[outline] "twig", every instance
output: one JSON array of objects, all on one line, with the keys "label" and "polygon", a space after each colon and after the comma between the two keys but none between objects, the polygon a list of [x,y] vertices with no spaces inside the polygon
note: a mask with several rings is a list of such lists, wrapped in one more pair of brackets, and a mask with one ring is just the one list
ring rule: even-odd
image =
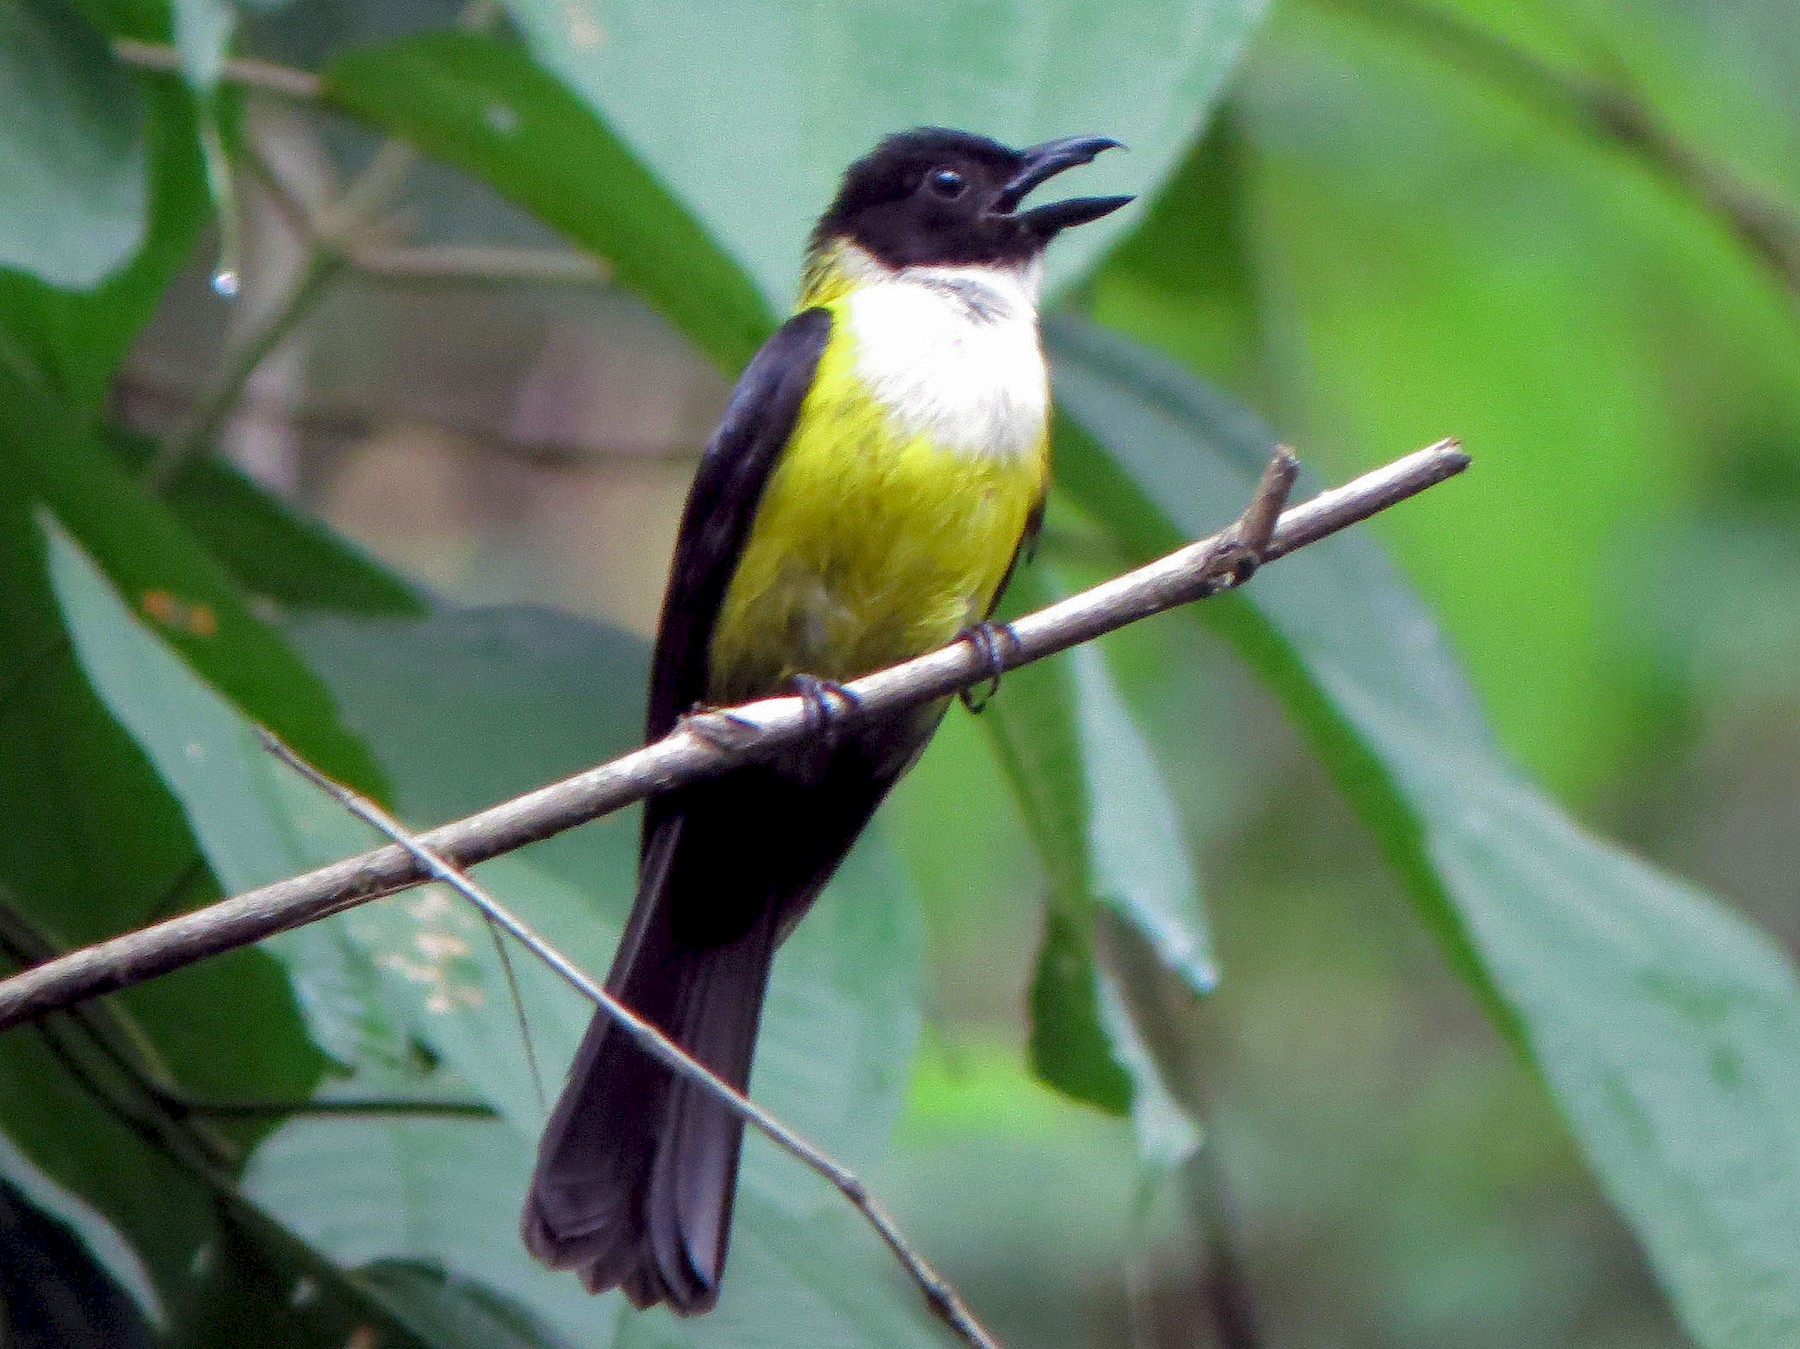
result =
[{"label": "twig", "polygon": [[591,255],[546,248],[493,245],[430,245],[370,244],[350,248],[347,259],[354,269],[374,279],[397,283],[601,285],[610,279],[611,269],[604,261]]},{"label": "twig", "polygon": [[445,1099],[439,1100],[428,1097],[329,1097],[301,1100],[237,1098],[204,1098],[164,1091],[159,1099],[179,1114],[226,1119],[286,1119],[294,1116],[367,1118],[380,1116],[475,1119],[498,1120],[500,1112],[484,1101]]},{"label": "twig", "polygon": [[1218,1157],[1215,1136],[1210,1132],[1183,1167],[1184,1177],[1191,1194],[1205,1249],[1201,1285],[1220,1349],[1262,1349],[1264,1341],[1259,1331],[1255,1303],[1239,1249],[1235,1206]]},{"label": "twig", "polygon": [[[323,83],[321,77],[311,72],[251,57],[231,57],[224,61],[219,77],[221,82],[306,102],[316,102],[322,97]],[[113,47],[114,53],[123,63],[158,72],[179,73],[181,69],[181,53],[171,45],[146,43],[131,39],[117,39]]]},{"label": "twig", "polygon": [[935,1314],[974,1349],[998,1349],[998,1345],[954,1290],[905,1239],[889,1214],[858,1177],[797,1132],[716,1075],[613,995],[463,872],[401,826],[379,806],[321,772],[267,730],[258,731],[265,749],[331,796],[348,811],[394,841],[415,859],[428,876],[449,886],[473,903],[487,920],[506,931],[622,1027],[645,1053],[691,1082],[833,1185],[865,1218],[904,1267]]},{"label": "twig", "polygon": [[1339,8],[1411,34],[1420,44],[1598,138],[1620,146],[1670,182],[1725,227],[1795,300],[1800,301],[1800,223],[1774,200],[1673,132],[1653,111],[1648,101],[1625,81],[1616,60],[1612,80],[1561,70],[1485,29],[1441,9],[1404,0],[1316,0],[1328,8]]},{"label": "twig", "polygon": [[[390,845],[70,953],[0,982],[0,1029],[101,993],[120,989],[422,882],[428,874],[405,849]],[[688,718],[662,739],[597,767],[427,832],[420,841],[458,866],[472,866],[670,789],[773,754],[813,733],[805,704],[799,697],[782,697]],[[1007,671],[1228,587],[1245,554],[1237,525],[1013,622],[1016,641],[999,644],[999,665]],[[1283,512],[1260,559],[1264,564],[1357,523],[1464,470],[1469,460],[1454,441],[1446,439]],[[940,697],[992,677],[990,657],[960,642],[851,682],[857,705],[840,711],[841,730]]]}]

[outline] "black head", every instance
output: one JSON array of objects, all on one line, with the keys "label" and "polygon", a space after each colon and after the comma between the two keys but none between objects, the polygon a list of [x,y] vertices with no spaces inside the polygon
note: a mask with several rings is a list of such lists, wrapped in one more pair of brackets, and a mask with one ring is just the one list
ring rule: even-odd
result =
[{"label": "black head", "polygon": [[1017,150],[981,136],[942,128],[920,128],[888,137],[847,170],[837,196],[813,232],[814,249],[846,237],[891,266],[1025,262],[1039,254],[1059,230],[1102,217],[1133,199],[1127,196],[1070,199],[1022,210],[1019,204],[1030,191],[1066,168],[1089,163],[1102,151],[1120,144],[1105,137],[1068,138]]}]

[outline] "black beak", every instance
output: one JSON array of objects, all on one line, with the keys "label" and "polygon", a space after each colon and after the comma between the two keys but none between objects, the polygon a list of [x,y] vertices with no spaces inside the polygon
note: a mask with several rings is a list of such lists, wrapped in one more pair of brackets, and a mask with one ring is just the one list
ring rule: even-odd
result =
[{"label": "black beak", "polygon": [[1130,196],[1076,198],[1046,204],[1022,212],[1016,209],[1024,197],[1042,183],[1067,169],[1092,162],[1104,149],[1125,147],[1108,137],[1072,137],[1043,143],[1021,151],[1025,166],[1002,188],[995,210],[1012,216],[1046,238],[1065,228],[1099,219],[1133,200]]}]

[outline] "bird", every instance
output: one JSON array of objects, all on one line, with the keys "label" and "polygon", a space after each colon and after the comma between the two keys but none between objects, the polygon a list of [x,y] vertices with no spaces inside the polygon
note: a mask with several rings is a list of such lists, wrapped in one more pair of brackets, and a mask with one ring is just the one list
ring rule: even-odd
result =
[{"label": "bird", "polygon": [[[637,894],[605,986],[731,1086],[746,1089],[773,953],[810,907],[894,783],[917,759],[948,708],[948,699],[832,731],[849,680],[966,637],[993,656],[993,606],[1040,524],[1049,480],[1049,379],[1037,319],[1045,249],[1060,232],[1115,212],[1130,196],[1077,197],[1027,207],[1028,193],[1120,143],[1104,136],[1070,137],[1016,149],[972,132],[925,126],[891,135],[849,166],[809,239],[797,309],[749,362],[704,453],[682,515],[651,664],[646,735],[660,739],[692,712],[797,691],[820,716],[816,744],[653,796],[643,814]],[[726,1258],[744,1122],[714,1096],[656,1061],[600,1009],[587,1030],[544,1130],[520,1225],[525,1246],[550,1268],[576,1270],[590,1293],[617,1288],[639,1309],[665,1302],[678,1315],[705,1312],[717,1302]]]}]

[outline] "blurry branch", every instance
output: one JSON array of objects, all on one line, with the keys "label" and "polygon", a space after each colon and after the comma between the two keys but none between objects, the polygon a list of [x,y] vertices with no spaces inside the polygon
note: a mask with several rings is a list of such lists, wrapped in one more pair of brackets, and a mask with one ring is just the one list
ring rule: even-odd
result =
[{"label": "blurry branch", "polygon": [[1242,1254],[1237,1207],[1221,1160],[1205,1086],[1208,1076],[1202,1061],[1202,1027],[1199,1004],[1134,928],[1102,913],[1100,935],[1119,994],[1163,1082],[1176,1104],[1199,1128],[1199,1145],[1180,1165],[1177,1175],[1187,1220],[1198,1240],[1199,1252],[1183,1293],[1193,1304],[1205,1308],[1217,1349],[1262,1349],[1255,1301]]},{"label": "blurry branch", "polygon": [[[1446,439],[1277,514],[1295,465],[1290,454],[1280,451],[1243,518],[1217,534],[1016,620],[987,652],[964,640],[854,681],[833,720],[838,733],[983,682],[997,669],[1009,670],[1237,585],[1254,568],[1368,518],[1461,472],[1470,461],[1455,442]],[[46,962],[0,983],[0,1030],[102,993],[120,989],[423,882],[429,873],[404,847],[389,846],[293,877]],[[459,867],[468,867],[625,807],[646,797],[765,758],[820,734],[816,708],[800,697],[781,697],[688,716],[668,735],[631,753],[423,834],[419,842]]]},{"label": "blurry branch", "polygon": [[[353,399],[309,401],[262,394],[253,388],[237,403],[236,415],[298,430],[306,435],[341,440],[362,440],[395,421],[439,433],[449,454],[472,454],[509,460],[547,471],[574,471],[602,464],[662,465],[689,473],[705,449],[703,440],[652,438],[584,442],[517,436],[478,418],[437,415],[417,405],[360,408]],[[113,383],[119,405],[127,410],[126,423],[133,426],[158,425],[190,414],[198,398],[194,382],[158,366],[119,376]],[[5,707],[4,690],[0,690],[0,707]]]},{"label": "blurry branch", "polygon": [[[304,102],[318,102],[323,95],[322,78],[311,72],[251,57],[231,57],[224,61],[219,77],[221,82]],[[130,39],[117,39],[114,44],[114,53],[123,63],[152,71],[180,74],[182,68],[180,52],[174,46],[141,42]]]},{"label": "blurry branch", "polygon": [[448,282],[458,284],[514,284],[581,285],[603,284],[611,278],[611,269],[604,261],[591,255],[553,249],[492,245],[426,246],[366,244],[349,248],[346,261],[356,270],[375,279],[396,282]]},{"label": "blurry branch", "polygon": [[611,280],[611,267],[597,256],[572,250],[501,245],[408,245],[359,236],[339,228],[334,239],[325,219],[305,205],[251,136],[243,147],[253,174],[268,193],[280,216],[302,241],[313,247],[330,245],[348,267],[375,280],[408,283],[587,285],[603,284]]},{"label": "blurry branch", "polygon": [[836,1188],[869,1224],[896,1257],[933,1312],[972,1349],[998,1349],[998,1345],[952,1287],[905,1238],[889,1214],[858,1177],[796,1131],[716,1075],[606,989],[464,873],[403,828],[379,806],[320,772],[267,731],[262,733],[265,748],[341,804],[347,811],[396,842],[432,878],[444,883],[472,902],[490,924],[506,931],[600,1009],[646,1053],[675,1074],[688,1080]]},{"label": "blurry branch", "polygon": [[1491,32],[1438,7],[1411,0],[1315,0],[1327,8],[1336,8],[1405,33],[1424,47],[1599,140],[1627,150],[1724,226],[1800,305],[1800,219],[1727,167],[1715,162],[1663,122],[1620,62],[1606,57],[1607,77],[1561,69]]},{"label": "blurry branch", "polygon": [[[215,388],[198,404],[187,425],[166,440],[145,470],[145,480],[153,491],[162,491],[187,463],[210,452],[260,366],[288,336],[341,267],[354,264],[373,247],[367,238],[420,159],[419,152],[406,142],[389,138],[335,200],[311,213],[251,147],[250,161],[306,247],[306,260],[286,295],[252,334],[235,348]],[[317,103],[323,101],[324,85],[318,76],[250,58],[231,58],[224,63],[221,80]],[[120,60],[147,69],[180,74],[180,55],[176,48],[123,40],[113,46]],[[468,0],[456,21],[460,28],[479,32],[499,19],[498,0]],[[236,296],[241,281],[235,274],[214,278],[229,283],[229,295]],[[236,209],[231,201],[222,201],[222,212]],[[234,217],[224,221],[225,230],[235,230]],[[400,261],[419,269],[418,258]]]}]

